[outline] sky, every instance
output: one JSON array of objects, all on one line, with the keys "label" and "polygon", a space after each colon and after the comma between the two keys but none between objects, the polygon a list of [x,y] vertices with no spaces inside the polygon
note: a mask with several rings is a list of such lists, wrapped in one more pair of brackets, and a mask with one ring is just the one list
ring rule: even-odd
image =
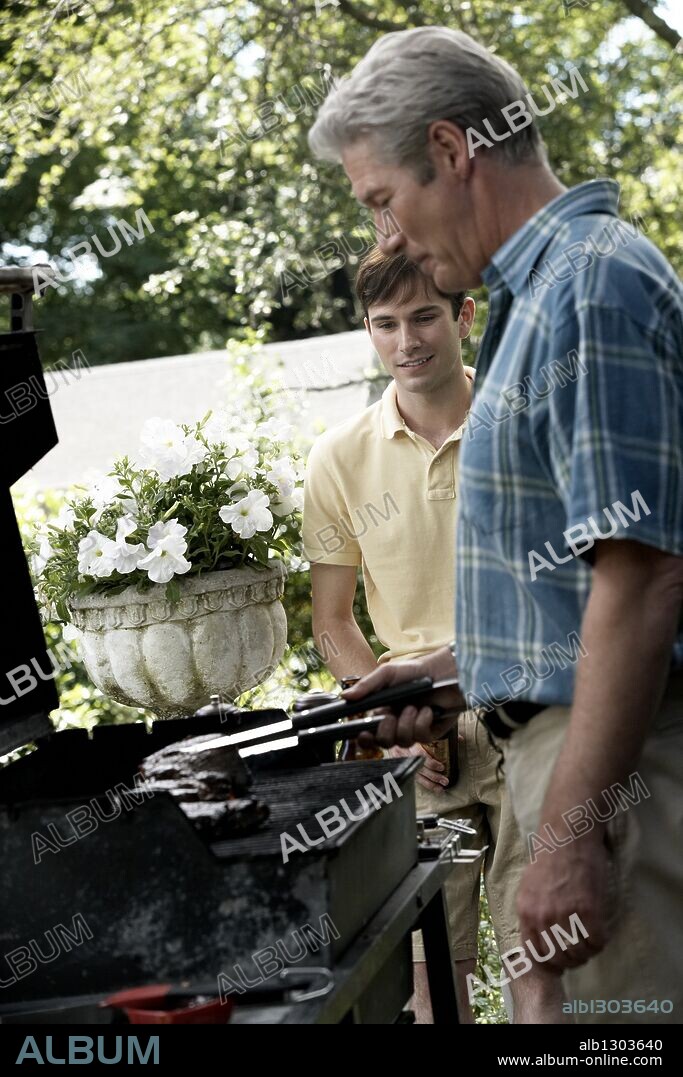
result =
[{"label": "sky", "polygon": [[655,8],[656,13],[676,29],[679,34],[683,35],[683,0],[667,0],[659,5]]}]

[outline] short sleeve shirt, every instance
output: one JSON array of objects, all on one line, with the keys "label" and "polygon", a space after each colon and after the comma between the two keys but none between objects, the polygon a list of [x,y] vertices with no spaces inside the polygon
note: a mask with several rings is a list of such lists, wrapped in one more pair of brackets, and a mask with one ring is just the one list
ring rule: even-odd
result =
[{"label": "short sleeve shirt", "polygon": [[610,181],[593,181],[569,190],[545,206],[498,250],[482,275],[490,293],[489,320],[478,358],[474,398],[462,446],[458,528],[456,633],[460,678],[472,701],[494,705],[514,698],[549,704],[571,704],[577,662],[584,649],[579,632],[591,585],[591,549],[600,538],[631,539],[673,554],[683,555],[683,289],[671,266],[643,233],[645,225],[618,219],[618,186]]},{"label": "short sleeve shirt", "polygon": [[[391,382],[378,403],[322,435],[313,446],[308,460],[304,490],[303,538],[305,555],[310,562],[362,567],[368,610],[378,638],[388,649],[381,659],[416,657],[444,645],[452,640],[455,578],[454,567],[454,537],[458,483],[458,455],[464,426],[453,432],[438,450],[407,426],[398,410],[395,383]],[[474,371],[466,366],[465,373],[473,381]]]}]

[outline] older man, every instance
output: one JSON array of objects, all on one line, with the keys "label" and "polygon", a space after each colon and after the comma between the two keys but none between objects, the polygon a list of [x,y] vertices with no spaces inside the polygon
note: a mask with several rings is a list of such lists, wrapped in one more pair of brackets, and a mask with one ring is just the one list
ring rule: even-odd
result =
[{"label": "older man", "polygon": [[[602,180],[566,190],[550,169],[535,120],[540,108],[514,69],[464,34],[435,26],[384,36],[327,98],[309,137],[315,153],[342,161],[357,197],[383,222],[388,209],[396,228],[390,236],[379,228],[383,250],[408,254],[447,293],[485,283],[489,290],[489,321],[478,359],[474,402],[462,451],[456,563],[456,665],[467,700],[485,706],[490,724],[506,747],[506,771],[512,803],[532,854],[518,893],[521,933],[535,962],[564,975],[565,995],[578,1021],[680,1022],[683,1012],[683,868],[680,854],[683,757],[683,678],[673,662],[683,600],[683,293],[670,265],[650,242],[618,220],[618,185]],[[427,659],[384,665],[347,693],[351,696],[426,673],[453,675],[453,659],[444,648]],[[427,707],[384,720],[379,737],[384,744],[426,740],[440,730]],[[554,943],[569,927],[570,945]]]},{"label": "older man", "polygon": [[[455,548],[444,549],[444,538],[454,533],[457,497],[458,454],[470,405],[473,370],[462,365],[461,341],[469,335],[474,315],[474,301],[461,293],[447,297],[403,254],[388,256],[374,247],[360,263],[355,285],[369,337],[391,381],[378,402],[322,435],[314,444],[307,465],[303,527],[304,549],[311,566],[313,629],[321,650],[326,638],[334,640],[336,654],[328,657],[328,666],[338,678],[371,672],[378,663],[353,614],[358,566],[362,566],[368,609],[378,639],[388,648],[378,661],[414,659],[446,645],[452,636]],[[445,765],[420,745],[392,749],[392,754],[422,754],[424,768],[417,778],[417,811],[468,818],[477,831],[477,844],[487,845],[482,869],[499,950],[504,954],[519,947],[514,895],[526,860],[526,850],[498,772],[499,757],[473,712],[462,715],[449,747],[458,763],[459,779],[451,787]],[[482,863],[459,867],[447,880],[446,889],[460,1022],[472,1024],[471,991],[476,965]],[[562,1018],[559,985],[539,973],[510,982],[515,1023],[553,1023]],[[428,1023],[427,982],[422,944],[415,942],[417,1023]]]}]

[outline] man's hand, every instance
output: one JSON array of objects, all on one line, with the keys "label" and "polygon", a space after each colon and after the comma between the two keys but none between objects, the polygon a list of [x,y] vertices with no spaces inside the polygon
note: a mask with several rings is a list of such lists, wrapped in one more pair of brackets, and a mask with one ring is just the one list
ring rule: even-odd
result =
[{"label": "man's hand", "polygon": [[[435,718],[431,708],[425,705],[405,707],[398,718],[395,714],[388,715],[381,723],[375,735],[363,732],[358,739],[362,746],[368,747],[378,744],[384,747],[390,747],[396,744],[407,747],[417,741],[427,743],[439,739],[454,725],[460,713],[467,709],[467,703],[458,688],[438,690],[430,695],[430,702],[448,709],[442,717]],[[356,700],[384,688],[428,676],[435,680],[446,679],[454,675],[454,661],[449,649],[445,647],[422,658],[405,661],[388,662],[379,666],[342,694],[345,699]]]},{"label": "man's hand", "polygon": [[445,765],[438,760],[421,744],[415,744],[408,748],[395,746],[389,749],[388,755],[393,758],[400,758],[418,756],[425,758],[422,769],[417,773],[416,782],[431,793],[441,793],[448,780],[444,775]]},{"label": "man's hand", "polygon": [[[608,940],[607,878],[608,867],[607,851],[601,838],[596,840],[592,835],[585,835],[551,853],[541,851],[536,862],[526,868],[518,890],[517,901],[521,938],[531,943],[541,957],[549,951],[549,945],[541,935],[544,930],[555,945],[555,955],[542,966],[558,972],[582,965],[602,949]],[[565,940],[566,949],[561,949],[550,929],[556,925],[579,939],[575,944]],[[576,923],[577,915],[584,930]]]}]

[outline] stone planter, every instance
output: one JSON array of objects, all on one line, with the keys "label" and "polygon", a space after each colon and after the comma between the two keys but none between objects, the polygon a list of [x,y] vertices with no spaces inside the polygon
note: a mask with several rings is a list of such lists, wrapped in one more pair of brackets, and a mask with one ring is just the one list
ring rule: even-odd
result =
[{"label": "stone planter", "polygon": [[177,579],[183,596],[173,608],[165,597],[165,585],[159,584],[144,592],[133,586],[114,596],[97,594],[71,599],[72,623],[79,633],[84,663],[91,679],[101,691],[122,704],[150,709],[163,718],[192,714],[218,692],[229,701],[271,676],[285,651],[287,631],[286,616],[281,601],[286,573],[283,563],[275,560],[266,570],[246,567]]}]

